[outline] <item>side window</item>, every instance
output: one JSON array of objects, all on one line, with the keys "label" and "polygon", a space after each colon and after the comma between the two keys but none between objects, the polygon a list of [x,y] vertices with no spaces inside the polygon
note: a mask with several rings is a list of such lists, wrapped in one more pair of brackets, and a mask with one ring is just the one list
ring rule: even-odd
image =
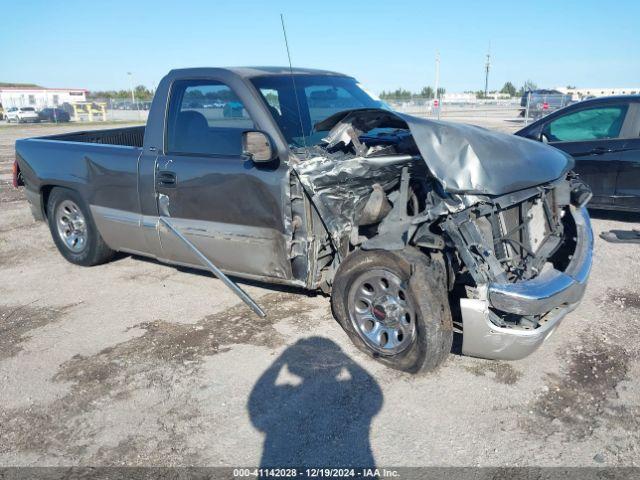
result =
[{"label": "side window", "polygon": [[562,116],[548,123],[544,128],[542,133],[550,142],[561,141],[583,141],[616,138],[619,136],[625,117],[627,109],[626,105],[601,107],[582,110]]},{"label": "side window", "polygon": [[204,80],[184,80],[173,83],[167,120],[167,150],[171,153],[210,155],[242,155],[242,132],[255,128],[254,123],[240,100],[230,87],[220,82]]}]

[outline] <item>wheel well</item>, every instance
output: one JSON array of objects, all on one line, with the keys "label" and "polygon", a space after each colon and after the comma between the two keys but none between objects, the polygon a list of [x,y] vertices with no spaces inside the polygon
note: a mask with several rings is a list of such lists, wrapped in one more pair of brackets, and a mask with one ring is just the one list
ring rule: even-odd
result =
[{"label": "wheel well", "polygon": [[71,189],[57,185],[43,185],[40,190],[42,202],[42,209],[45,219],[48,218],[48,213],[47,209],[48,205],[48,201],[52,191],[55,188],[71,190]]},{"label": "wheel well", "polygon": [[41,188],[42,208],[45,218],[47,218],[48,214],[47,208],[48,204],[48,200],[52,189],[56,186],[52,185],[46,185]]}]

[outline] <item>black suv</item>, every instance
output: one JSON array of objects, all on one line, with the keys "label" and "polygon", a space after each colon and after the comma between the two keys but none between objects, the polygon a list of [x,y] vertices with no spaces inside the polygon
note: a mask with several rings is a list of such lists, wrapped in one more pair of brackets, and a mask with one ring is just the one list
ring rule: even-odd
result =
[{"label": "black suv", "polygon": [[615,210],[640,211],[640,95],[604,97],[583,101],[554,112],[516,132],[517,135],[547,143],[573,156],[576,162],[575,170],[592,189],[594,195],[590,207]]},{"label": "black suv", "polygon": [[38,114],[40,121],[57,122],[70,122],[70,117],[69,113],[62,109],[58,108],[45,108],[38,112]]},{"label": "black suv", "polygon": [[521,98],[520,107],[521,105],[521,116],[527,115],[527,103],[529,103],[528,115],[530,118],[537,119],[563,107],[567,106],[572,103],[572,97],[557,90],[541,89],[526,91]]}]

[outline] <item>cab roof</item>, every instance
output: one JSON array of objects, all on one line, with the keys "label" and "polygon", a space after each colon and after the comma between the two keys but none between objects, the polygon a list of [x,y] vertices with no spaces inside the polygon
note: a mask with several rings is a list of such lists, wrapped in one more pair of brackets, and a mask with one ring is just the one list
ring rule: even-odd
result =
[{"label": "cab roof", "polygon": [[219,68],[205,67],[197,68],[177,69],[171,70],[170,74],[177,75],[190,75],[205,76],[208,74],[213,74],[223,72],[228,72],[244,78],[248,78],[270,76],[277,76],[288,75],[292,73],[295,75],[314,75],[333,76],[348,77],[348,76],[337,72],[319,69],[301,68],[291,68],[283,66],[248,66],[246,67],[223,67]]}]

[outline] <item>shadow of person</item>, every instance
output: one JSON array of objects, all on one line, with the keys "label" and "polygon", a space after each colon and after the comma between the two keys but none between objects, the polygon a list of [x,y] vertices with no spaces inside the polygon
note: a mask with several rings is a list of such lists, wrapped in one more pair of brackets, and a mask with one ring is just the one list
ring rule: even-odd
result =
[{"label": "shadow of person", "polygon": [[383,401],[382,391],[374,378],[352,360],[331,340],[320,337],[310,337],[299,341],[285,350],[263,374],[252,390],[248,403],[250,418],[255,427],[266,434],[260,467],[374,467],[375,463],[369,440],[370,423],[373,417],[381,408]]}]

